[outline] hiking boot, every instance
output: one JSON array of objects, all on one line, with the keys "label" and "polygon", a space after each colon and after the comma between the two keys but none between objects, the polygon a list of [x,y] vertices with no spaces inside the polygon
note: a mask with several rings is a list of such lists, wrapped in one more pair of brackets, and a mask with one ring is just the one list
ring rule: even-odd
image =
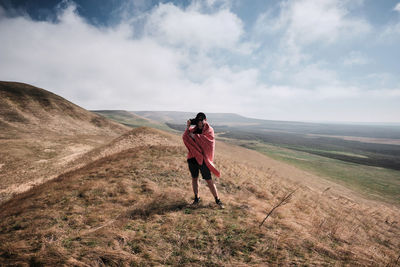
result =
[{"label": "hiking boot", "polygon": [[223,203],[222,203],[220,199],[217,199],[215,200],[217,205],[222,209],[226,208],[225,207]]},{"label": "hiking boot", "polygon": [[199,198],[201,197],[195,197],[194,201],[193,201],[192,205],[198,205],[199,204],[201,199]]}]

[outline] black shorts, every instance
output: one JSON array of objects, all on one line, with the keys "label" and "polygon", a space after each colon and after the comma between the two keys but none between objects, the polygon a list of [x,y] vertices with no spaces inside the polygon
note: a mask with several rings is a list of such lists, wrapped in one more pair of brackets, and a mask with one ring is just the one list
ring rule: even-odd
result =
[{"label": "black shorts", "polygon": [[205,163],[205,161],[204,160],[202,165],[200,165],[198,164],[195,158],[191,158],[187,160],[189,168],[192,178],[198,178],[199,174],[199,169],[200,171],[203,179],[206,180],[210,180],[211,178],[211,173],[209,169]]}]

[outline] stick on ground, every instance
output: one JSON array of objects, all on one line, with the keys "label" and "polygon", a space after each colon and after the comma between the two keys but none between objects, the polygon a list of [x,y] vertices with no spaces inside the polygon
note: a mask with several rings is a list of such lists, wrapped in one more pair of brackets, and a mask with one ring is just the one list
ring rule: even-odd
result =
[{"label": "stick on ground", "polygon": [[285,195],[280,202],[271,209],[263,220],[260,224],[259,227],[261,227],[268,217],[272,214],[274,210],[283,205],[287,204],[290,200],[292,196],[297,189],[295,189],[295,190]]}]

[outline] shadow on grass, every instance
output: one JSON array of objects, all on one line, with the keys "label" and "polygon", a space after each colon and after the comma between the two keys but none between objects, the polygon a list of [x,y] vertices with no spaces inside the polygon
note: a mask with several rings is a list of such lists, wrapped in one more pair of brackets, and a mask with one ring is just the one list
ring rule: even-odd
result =
[{"label": "shadow on grass", "polygon": [[142,218],[146,218],[156,214],[163,214],[174,211],[181,210],[187,207],[188,203],[181,194],[177,194],[174,192],[170,192],[159,194],[155,196],[148,202],[138,203],[135,208],[128,211],[127,216],[128,218],[133,219]]}]

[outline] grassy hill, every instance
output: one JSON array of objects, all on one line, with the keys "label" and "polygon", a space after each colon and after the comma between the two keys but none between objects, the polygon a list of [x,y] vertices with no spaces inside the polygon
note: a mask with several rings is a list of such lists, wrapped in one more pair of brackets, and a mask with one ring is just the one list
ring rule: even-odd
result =
[{"label": "grassy hill", "polygon": [[[80,168],[64,174],[13,198],[0,206],[0,265],[54,266],[58,265],[91,266],[147,266],[170,265],[177,266],[190,265],[194,266],[311,265],[330,265],[395,266],[398,255],[400,226],[397,208],[376,202],[367,201],[337,185],[319,181],[317,177],[266,157],[254,151],[217,141],[216,163],[223,173],[217,184],[221,197],[227,205],[225,210],[218,209],[204,184],[199,188],[204,202],[197,208],[188,205],[191,200],[191,181],[185,159],[186,151],[179,136],[148,128],[137,128],[116,139],[102,148],[83,156],[89,162]],[[275,210],[261,227],[258,226],[267,213],[284,195],[296,189],[293,197],[287,204]]]},{"label": "grassy hill", "polygon": [[70,135],[85,134],[109,134],[113,135],[124,132],[127,128],[118,123],[108,120],[103,117],[88,111],[51,92],[27,84],[12,82],[4,82],[0,81],[0,125],[3,129],[0,133],[0,138],[5,139],[23,135],[40,135],[47,133]]},{"label": "grassy hill", "polygon": [[151,119],[140,116],[132,112],[121,110],[95,110],[91,112],[93,112],[100,115],[117,122],[132,128],[141,127],[146,126],[144,127],[149,127],[163,130],[173,132],[177,131],[169,127],[163,122],[155,121]]},{"label": "grassy hill", "polygon": [[[339,160],[334,158],[321,156],[316,153],[308,153],[306,151],[291,149],[281,146],[276,146],[260,142],[230,141],[232,142],[253,149],[273,158],[283,161],[310,172],[314,173],[322,178],[328,179],[344,185],[349,188],[362,194],[367,198],[377,199],[383,201],[395,204],[400,206],[400,171],[386,168],[363,165],[356,163]],[[336,153],[342,155],[356,157],[365,157],[364,155],[352,154],[342,151],[326,151],[329,153]]]},{"label": "grassy hill", "polygon": [[27,84],[11,82],[0,82],[0,202],[10,198],[13,194],[27,190],[33,186],[55,177],[68,169],[67,165],[76,158],[88,151],[110,141],[130,129],[125,126],[88,111],[51,92]]}]

